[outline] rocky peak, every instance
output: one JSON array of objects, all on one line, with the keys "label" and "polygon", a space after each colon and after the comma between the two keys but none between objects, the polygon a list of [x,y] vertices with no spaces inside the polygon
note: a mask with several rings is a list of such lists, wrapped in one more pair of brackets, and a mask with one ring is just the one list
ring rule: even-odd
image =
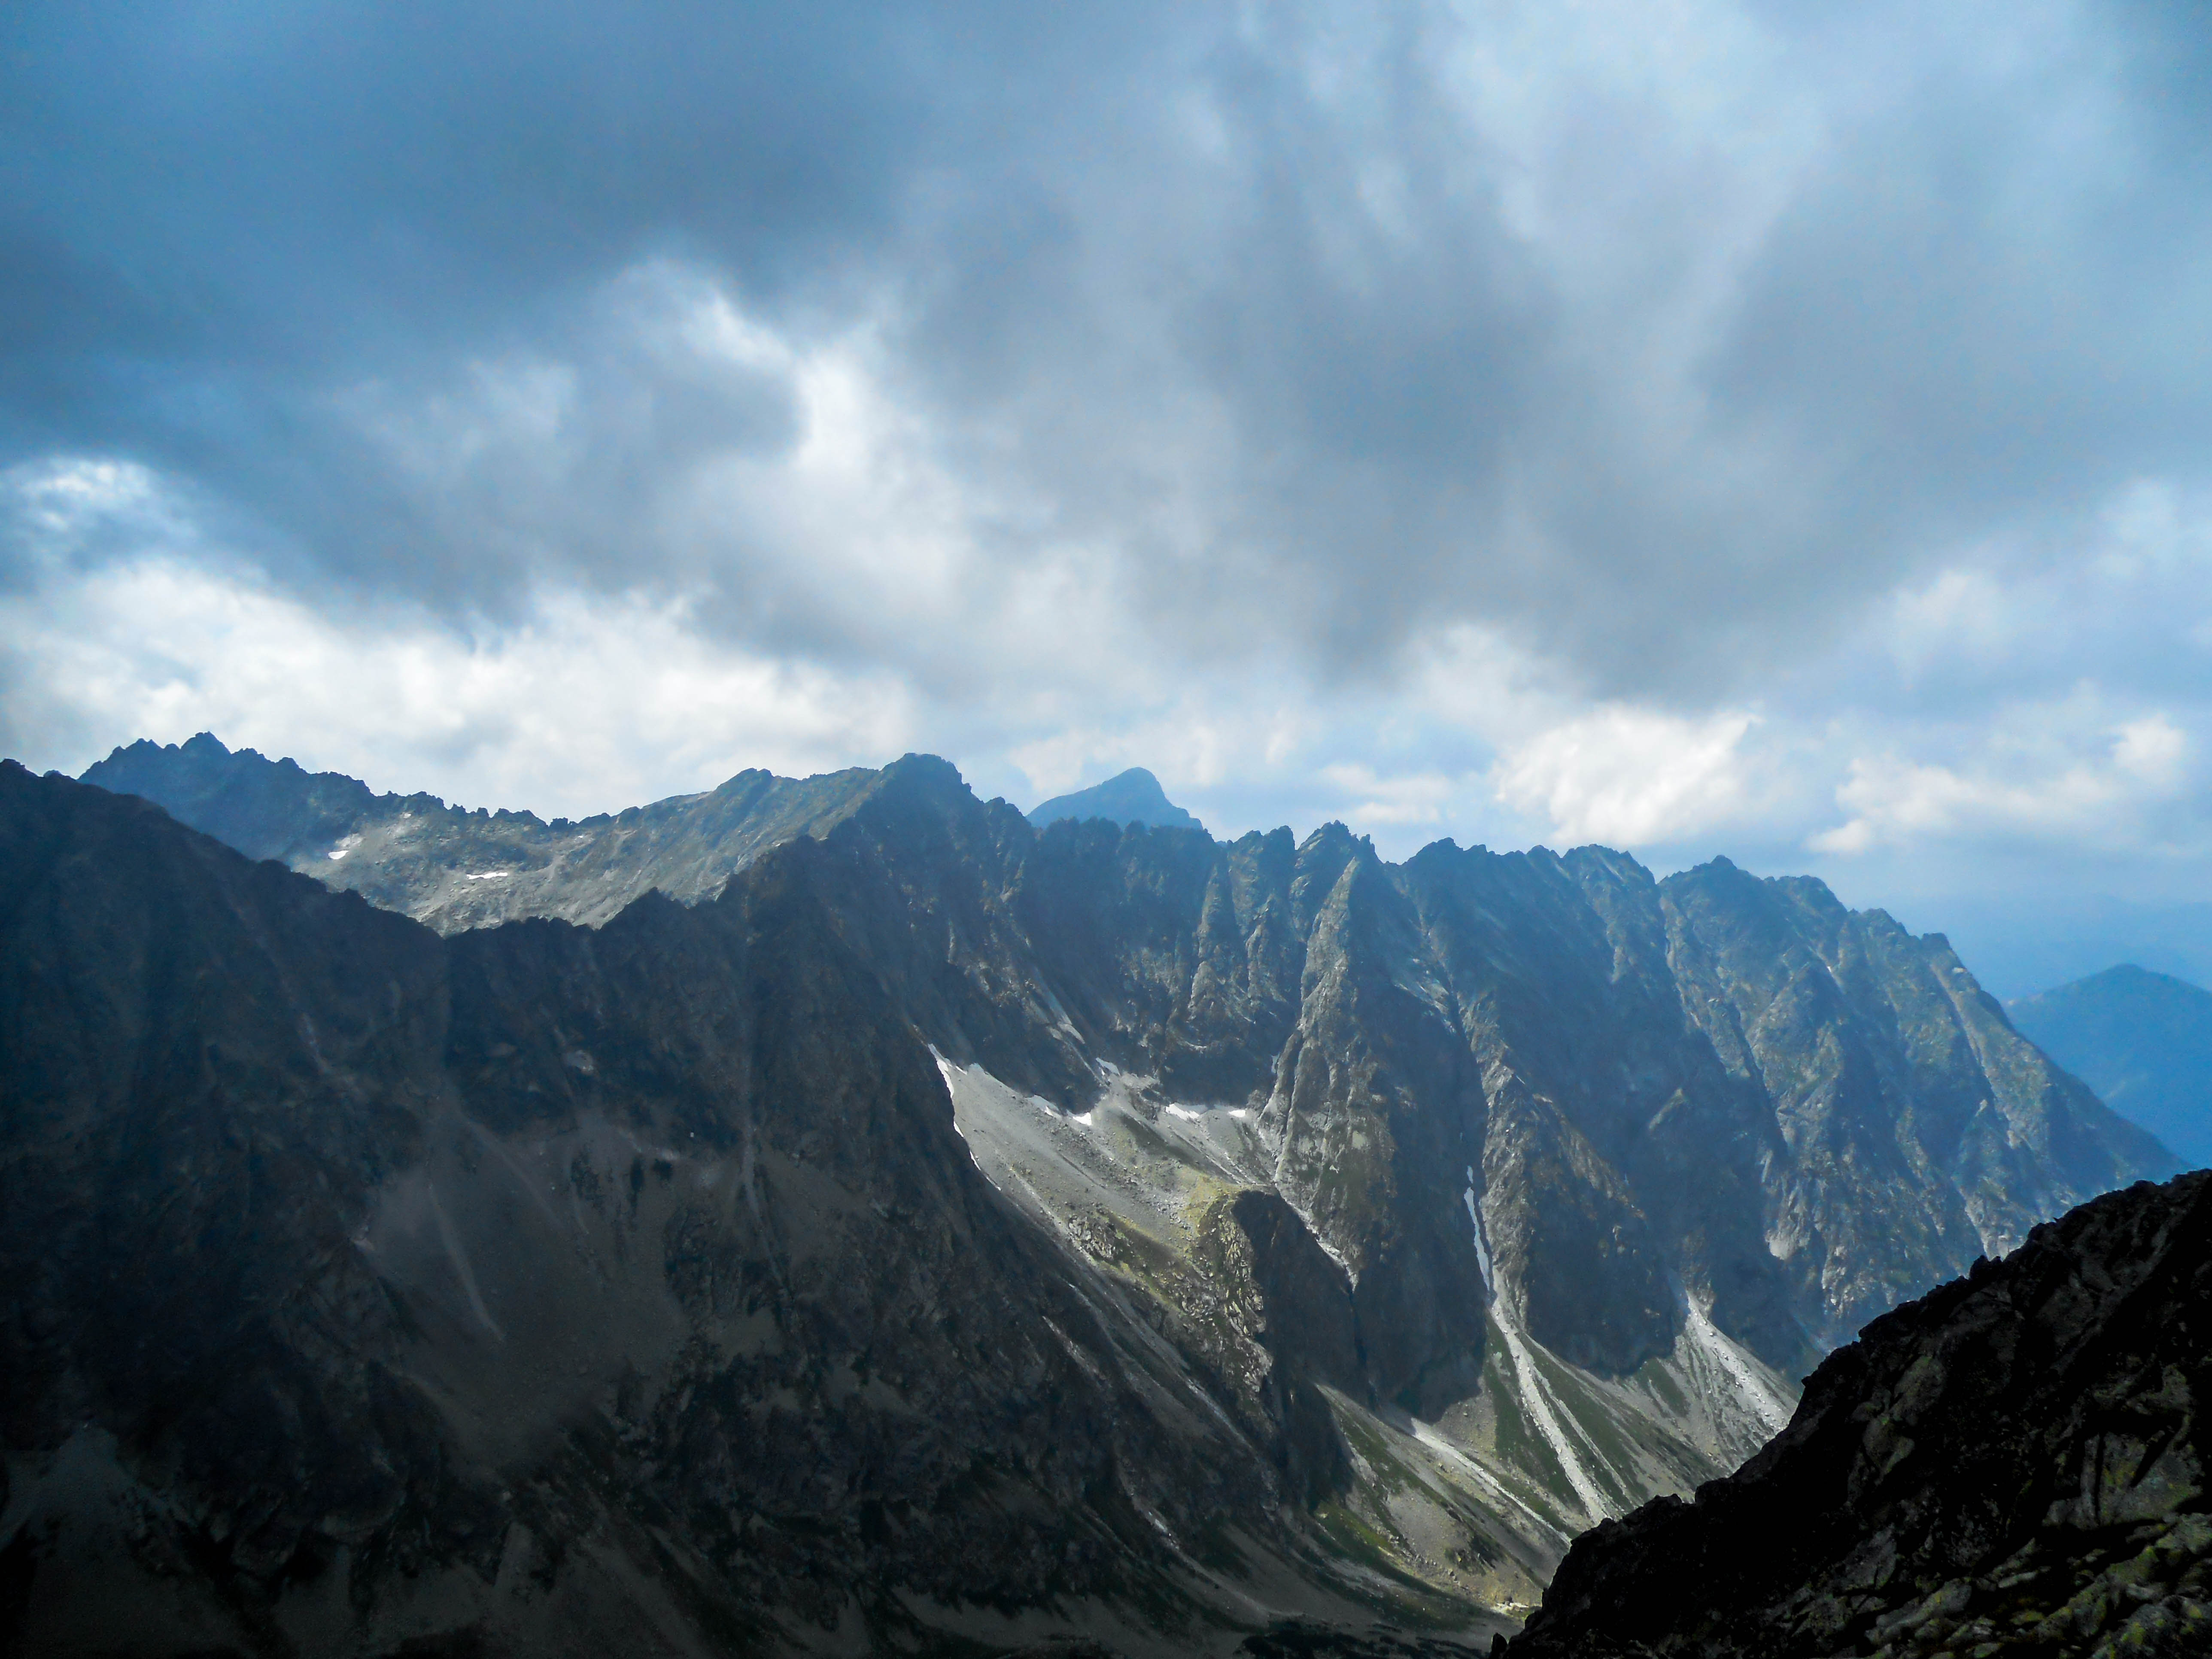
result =
[{"label": "rocky peak", "polygon": [[1133,823],[1159,829],[1203,830],[1200,819],[1169,800],[1155,775],[1144,768],[1132,768],[1096,786],[1046,800],[1027,814],[1029,822],[1040,829],[1065,819],[1102,819],[1118,826]]},{"label": "rocky peak", "polygon": [[[1662,880],[1606,848],[1502,854],[1442,843],[1396,866],[1340,824],[1238,839],[1083,818],[1035,828],[1006,803],[979,801],[945,762],[916,755],[879,771],[793,781],[748,773],[720,790],[560,830],[500,818],[364,819],[348,858],[302,867],[400,896],[450,931],[453,999],[544,1010],[547,1032],[521,1042],[488,1014],[454,1028],[476,1119],[495,1134],[526,1134],[542,1110],[583,1111],[618,1079],[666,1125],[743,1167],[763,1121],[711,1105],[770,1063],[728,1032],[789,1001],[773,977],[842,963],[882,1042],[929,1057],[975,1171],[1068,1262],[1099,1318],[1121,1308],[1148,1358],[1227,1412],[1268,1491],[1305,1492],[1340,1550],[1379,1549],[1394,1571],[1503,1605],[1530,1592],[1577,1528],[1730,1468],[1785,1419],[1796,1376],[1853,1327],[2083,1198],[2172,1163],[2017,1035],[1943,943],[1842,906],[1816,882],[1759,880],[1723,860]],[[568,917],[469,932],[448,893],[462,881],[501,890],[498,915]],[[898,1068],[857,1072],[821,1052],[835,1088],[915,1096]],[[829,1170],[841,1150],[796,1132],[793,1168]],[[496,845],[518,873],[495,883],[458,866]],[[902,1123],[848,1106],[825,1124]],[[763,1271],[701,1247],[716,1274]],[[728,917],[811,919],[765,932]]]},{"label": "rocky peak", "polygon": [[[0,1218],[0,1424],[8,1439],[5,1637],[24,1650],[471,1650],[649,1652],[958,1645],[1017,1608],[1042,1630],[1119,1629],[1148,1649],[1234,1647],[1243,1630],[1296,1613],[1346,1629],[1374,1618],[1283,1500],[1280,1468],[1314,1468],[1224,1415],[1210,1373],[1163,1342],[1113,1284],[1012,1209],[971,1161],[936,1065],[853,922],[887,881],[845,830],[785,844],[697,907],[649,896],[595,931],[544,918],[448,938],[196,835],[143,803],[5,766],[0,775],[0,1130],[15,1196]],[[1303,1444],[1324,1459],[1337,1443],[1306,1377],[1342,1377],[1341,1352],[1293,1335],[1292,1310],[1329,1299],[1291,1225],[1249,1206],[1231,1214]]]}]

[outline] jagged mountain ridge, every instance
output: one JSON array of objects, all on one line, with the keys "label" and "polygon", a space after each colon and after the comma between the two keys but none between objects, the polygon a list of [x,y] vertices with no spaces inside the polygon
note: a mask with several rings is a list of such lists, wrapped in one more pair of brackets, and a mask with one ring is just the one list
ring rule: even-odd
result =
[{"label": "jagged mountain ridge", "polygon": [[[1441,842],[1395,867],[1340,826],[1217,842],[1203,834],[1062,822],[1039,834],[1006,805],[977,802],[945,763],[913,757],[883,772],[798,784],[836,795],[811,827],[747,825],[724,857],[752,857],[779,834],[825,836],[860,857],[870,896],[840,921],[903,1017],[936,1050],[977,1163],[1035,1219],[1164,1309],[1225,1373],[1304,1367],[1337,1413],[1400,1414],[1358,1426],[1421,1479],[1504,1482],[1441,1506],[1521,1565],[1463,1572],[1425,1517],[1385,1522],[1382,1544],[1438,1580],[1510,1600],[1582,1524],[1730,1468],[1786,1418],[1792,1376],[1866,1319],[2090,1194],[2172,1162],[2017,1036],[1939,937],[1914,939],[1880,912],[1849,913],[1817,881],[1759,881],[1722,861],[1658,882],[1629,858],[1598,848],[1499,855]],[[1356,1370],[1218,1329],[1215,1205],[1248,1190],[1280,1199],[1343,1276]],[[579,915],[597,890],[554,874],[528,896]],[[703,891],[717,879],[711,848],[678,836],[665,842]],[[1280,1395],[1266,1433],[1313,1421],[1310,1397]],[[149,774],[190,757],[147,746],[128,751]]]},{"label": "jagged mountain ridge", "polygon": [[2020,1250],[1881,1318],[1818,1370],[1789,1429],[1732,1477],[1602,1525],[1577,1542],[1524,1633],[1510,1644],[1516,1659],[1796,1659],[1800,1656],[1972,1654],[1979,1656],[2189,1659],[2212,1649],[2212,1540],[2199,1411],[2212,1371],[2212,1171],[2103,1196],[2033,1231]]},{"label": "jagged mountain ridge", "polygon": [[[1535,1285],[1532,1318],[1573,1358],[1626,1370],[1663,1345],[1668,1298],[1647,1234],[1653,1218],[1730,1268],[1694,1264],[1723,1324],[1778,1361],[1797,1362],[1790,1322],[1818,1352],[1917,1288],[2018,1241],[2033,1224],[2122,1179],[2172,1168],[2166,1155],[2021,1040],[1938,935],[1915,940],[1881,912],[1850,913],[1810,878],[1757,881],[1722,860],[1657,884],[1632,860],[1599,848],[1500,855],[1439,843],[1395,870],[1336,825],[1296,846],[1286,830],[1217,844],[1208,837],[1067,823],[1028,836],[974,800],[944,767],[935,817],[908,815],[908,842],[878,849],[909,877],[899,901],[951,928],[966,967],[940,987],[915,975],[908,1014],[953,1050],[965,1042],[1002,1079],[1077,1108],[1096,1091],[1097,1060],[1157,1077],[1168,1094],[1219,1103],[1257,1098],[1304,1049],[1301,1019],[1338,1019],[1337,1039],[1357,1040],[1343,999],[1391,1012],[1409,1042],[1441,1040],[1413,1074],[1383,1079],[1402,1097],[1470,1098],[1461,1053],[1482,1067],[1480,1111],[1505,1114],[1539,1176],[1559,1175],[1582,1227],[1507,1212],[1496,1257],[1514,1297]],[[747,819],[722,855],[731,867],[780,836],[822,832],[885,788],[891,774],[846,774],[769,789],[743,774],[725,790],[818,808]],[[1320,1236],[1356,1262],[1360,1194],[1391,1194],[1395,1179],[1349,1139],[1302,1176],[1293,1136],[1284,1171],[1337,1218]],[[1369,985],[1306,981],[1310,935],[1327,923],[1370,969]],[[603,898],[589,876],[508,890],[505,902],[576,916]],[[713,890],[714,853],[699,838],[679,841],[680,897]],[[1577,1286],[1607,1281],[1634,1294],[1568,1318]],[[189,775],[185,751],[141,745],[118,754]],[[1427,1171],[1433,1200],[1460,1198],[1438,1166]],[[1698,1165],[1689,1195],[1667,1159]],[[639,860],[634,884],[664,872]]]},{"label": "jagged mountain ridge", "polygon": [[270,859],[447,933],[524,916],[549,915],[592,926],[608,921],[642,894],[658,890],[690,904],[715,896],[730,877],[768,848],[800,835],[822,833],[850,811],[878,775],[861,769],[796,781],[749,769],[714,790],[580,820],[542,821],[531,812],[451,806],[433,795],[376,794],[358,781],[337,773],[307,773],[289,758],[270,762],[250,749],[234,751],[204,732],[179,746],[137,741],[88,768],[81,781],[155,801],[181,821],[257,859]]},{"label": "jagged mountain ridge", "polygon": [[[596,931],[542,919],[446,938],[267,863],[252,863],[137,801],[0,765],[0,1140],[11,1197],[0,1218],[0,1415],[6,1442],[0,1636],[40,1653],[1000,1651],[1077,1629],[1132,1651],[1218,1651],[1286,1613],[1340,1631],[1385,1613],[1482,1625],[1474,1611],[1342,1559],[1285,1498],[1266,1407],[1250,1419],[1114,1280],[1018,1215],[975,1170],[932,1058],[866,955],[885,880],[854,818],[842,833],[780,846],[696,908],[648,896]],[[1277,1254],[1265,1217],[1223,1246]],[[1227,1274],[1263,1320],[1277,1292]]]}]

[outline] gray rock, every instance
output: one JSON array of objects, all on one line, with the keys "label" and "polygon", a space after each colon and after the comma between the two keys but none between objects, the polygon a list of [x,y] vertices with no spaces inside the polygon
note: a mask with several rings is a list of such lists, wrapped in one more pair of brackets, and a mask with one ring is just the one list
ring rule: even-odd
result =
[{"label": "gray rock", "polygon": [[[448,938],[186,830],[149,805],[8,765],[0,770],[0,1119],[10,1200],[0,1213],[0,1413],[9,1480],[0,1634],[18,1651],[429,1651],[649,1653],[975,1644],[1000,1650],[1076,1628],[1127,1651],[1228,1650],[1245,1631],[1295,1614],[1353,1632],[1377,1620],[1372,1590],[1306,1543],[1270,1448],[1216,1407],[1205,1374],[1155,1345],[1113,1289],[1013,1211],[975,1169],[934,1065],[855,927],[886,881],[858,833],[787,843],[696,908],[647,896],[596,931],[542,919]],[[1260,1228],[1260,1279],[1304,1286],[1294,1250]],[[1394,1592],[1382,1608],[1436,1616],[1437,1600]]]},{"label": "gray rock", "polygon": [[1099,784],[1044,801],[1027,814],[1030,823],[1041,829],[1065,818],[1085,819],[1097,817],[1118,826],[1134,823],[1153,828],[1203,830],[1200,819],[1169,800],[1156,777],[1146,768],[1132,768]]},{"label": "gray rock", "polygon": [[1790,1427],[1735,1475],[1701,1488],[1692,1503],[1667,1498],[1578,1540],[1511,1653],[1517,1659],[1774,1659],[1805,1655],[2195,1656],[2212,1644],[2212,1524],[2199,1413],[2212,1363],[2212,1173],[2106,1195],[2034,1231],[2016,1252],[1878,1320],[1814,1374]]},{"label": "gray rock", "polygon": [[[338,1583],[397,1620],[374,1559],[450,1510],[407,1469],[514,1494],[518,1468],[562,1469],[536,1519],[502,1508],[471,1571],[685,1631],[742,1627],[794,1646],[827,1620],[960,1633],[976,1600],[1139,1647],[1202,1621],[1228,1637],[1304,1611],[1340,1634],[1380,1615],[1482,1632],[1532,1598],[1576,1528],[1723,1474],[1787,1420],[1795,1376],[1862,1323],[2089,1195],[2173,1164],[2018,1035],[1948,949],[1801,879],[1758,880],[1722,860],[1662,881],[1607,849],[1498,854],[1441,842],[1395,867],[1341,826],[1239,838],[1077,818],[1038,829],[931,757],[797,783],[747,773],[720,790],[577,827],[422,808],[207,743],[123,750],[94,771],[317,878],[239,864],[140,806],[13,774],[22,830],[11,853],[39,893],[6,964],[41,1010],[13,1053],[34,1068],[49,1043],[82,1057],[54,1107],[81,1127],[55,1141],[27,1106],[4,1145],[58,1207],[27,1207],[16,1258],[30,1272],[46,1229],[111,1273],[135,1252],[186,1285],[194,1325],[248,1334],[258,1307],[362,1306],[362,1323],[285,1331],[265,1364],[385,1378],[417,1428],[370,1457],[359,1498],[307,1507],[337,1406],[251,1406],[285,1435],[260,1498],[191,1498],[242,1543],[254,1595],[286,1601],[291,1528],[349,1551]],[[138,1340],[67,1338],[9,1387],[40,1405],[9,1446],[57,1458],[89,1421],[124,1490],[166,1491],[170,1444],[139,1422],[204,1385],[125,1372],[94,1411],[82,1356]],[[520,1631],[510,1600],[463,1592],[459,1543],[406,1557],[469,1617]],[[82,1230],[109,1183],[180,1231]],[[74,1332],[101,1281],[80,1276],[23,1304]],[[457,897],[475,860],[530,855],[530,880]],[[173,1097],[207,1142],[154,1176]],[[349,1264],[325,1293],[284,1276],[319,1259]],[[442,940],[330,885],[428,919]]]}]

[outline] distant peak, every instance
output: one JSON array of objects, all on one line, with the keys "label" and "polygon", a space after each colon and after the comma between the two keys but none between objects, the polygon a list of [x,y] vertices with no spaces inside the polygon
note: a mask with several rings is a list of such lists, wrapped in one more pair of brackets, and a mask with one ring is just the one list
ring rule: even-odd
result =
[{"label": "distant peak", "polygon": [[2079,1002],[2113,995],[2178,995],[2185,999],[2205,997],[2206,990],[2191,981],[2130,963],[2122,963],[2052,988],[2014,999],[2006,1006],[2013,1007],[2041,1003]]},{"label": "distant peak", "polygon": [[1169,800],[1157,778],[1146,768],[1131,768],[1097,785],[1047,800],[1026,814],[1030,823],[1040,829],[1058,820],[1101,818],[1120,824],[1142,824],[1147,827],[1204,830],[1200,819]]}]

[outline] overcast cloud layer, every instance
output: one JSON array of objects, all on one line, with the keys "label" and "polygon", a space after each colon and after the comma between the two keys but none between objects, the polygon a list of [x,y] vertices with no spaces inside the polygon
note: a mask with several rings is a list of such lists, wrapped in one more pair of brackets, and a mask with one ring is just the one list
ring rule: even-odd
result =
[{"label": "overcast cloud layer", "polygon": [[1346,5],[16,5],[0,69],[0,747],[74,771],[118,741],[195,732],[459,799],[578,813],[710,784],[746,763],[800,772],[932,749],[1021,804],[1142,763],[1219,831],[1340,816],[1398,854],[1441,834],[1501,845],[1605,840],[1666,866],[1725,851],[1758,869],[1809,868],[1930,928],[1977,903],[2169,902],[2212,894],[2212,64],[2190,14],[2137,6]]}]

